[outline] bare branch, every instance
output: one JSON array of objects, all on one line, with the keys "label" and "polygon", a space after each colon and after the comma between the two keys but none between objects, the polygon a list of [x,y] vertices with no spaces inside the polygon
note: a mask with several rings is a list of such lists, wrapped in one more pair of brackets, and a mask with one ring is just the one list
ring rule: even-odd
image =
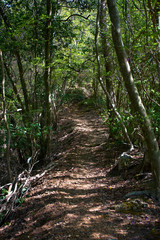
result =
[{"label": "bare branch", "polygon": [[60,20],[66,22],[67,21],[72,17],[76,16],[81,17],[87,20],[88,20],[91,15],[89,15],[86,17],[82,15],[78,14],[72,14],[66,19],[64,20]]}]

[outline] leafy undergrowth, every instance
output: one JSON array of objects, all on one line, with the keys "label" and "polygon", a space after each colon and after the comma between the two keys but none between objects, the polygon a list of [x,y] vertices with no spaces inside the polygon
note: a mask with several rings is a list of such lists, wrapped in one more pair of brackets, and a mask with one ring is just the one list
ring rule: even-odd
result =
[{"label": "leafy undergrowth", "polygon": [[143,240],[160,239],[160,224],[159,220],[160,208],[152,199],[145,198],[129,199],[124,199],[124,195],[131,191],[135,191],[145,188],[142,180],[127,176],[125,180],[119,176],[112,176],[108,174],[112,165],[121,153],[126,150],[121,146],[110,145],[108,139],[107,130],[95,111],[84,108],[70,107],[72,108],[64,108],[59,117],[59,126],[57,135],[54,139],[52,160],[50,164],[56,163],[56,167],[52,170],[46,173],[32,188],[28,196],[20,207],[15,210],[7,224],[0,228],[0,239],[17,239],[21,240],[30,239],[48,240],[55,239],[60,240],[71,239],[75,240],[102,239],[110,240],[117,239]]}]

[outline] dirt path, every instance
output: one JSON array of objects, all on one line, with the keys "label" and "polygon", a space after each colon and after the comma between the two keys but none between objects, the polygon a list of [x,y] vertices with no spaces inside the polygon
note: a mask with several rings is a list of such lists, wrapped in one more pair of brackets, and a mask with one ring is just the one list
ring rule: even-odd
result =
[{"label": "dirt path", "polygon": [[114,147],[111,149],[107,149],[107,130],[94,110],[89,112],[84,109],[71,108],[71,110],[66,109],[61,113],[60,118],[58,140],[57,144],[54,148],[54,158],[58,163],[57,167],[44,176],[31,190],[30,195],[16,212],[10,224],[1,228],[1,232],[0,239],[16,239],[23,240],[27,239],[58,240],[89,240],[104,239],[108,240],[123,239],[139,240],[160,239],[159,219],[158,218],[160,211],[159,207],[154,204],[150,199],[145,207],[141,210],[133,213],[127,212],[117,211],[118,207],[122,205],[123,195],[135,188],[136,182],[132,179],[125,181],[118,177],[105,177],[110,165],[114,160],[115,156]]}]

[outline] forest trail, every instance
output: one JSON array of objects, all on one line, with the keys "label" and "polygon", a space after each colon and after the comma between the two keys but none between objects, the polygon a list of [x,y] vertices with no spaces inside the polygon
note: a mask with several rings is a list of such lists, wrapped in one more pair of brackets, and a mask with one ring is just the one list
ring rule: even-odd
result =
[{"label": "forest trail", "polygon": [[155,206],[151,200],[148,205],[150,207],[149,211],[144,211],[137,214],[117,211],[117,207],[122,203],[124,194],[135,189],[135,181],[130,179],[125,181],[119,177],[110,177],[106,175],[109,170],[111,163],[113,163],[117,153],[114,148],[107,148],[107,130],[97,113],[93,110],[87,111],[87,108],[70,107],[63,110],[60,114],[59,119],[59,127],[57,139],[57,143],[53,148],[53,157],[57,165],[55,169],[49,172],[39,180],[29,193],[29,197],[25,199],[24,203],[17,209],[9,225],[3,226],[1,229],[0,239],[16,239],[23,240],[27,239],[38,240],[89,240],[104,239],[109,240],[128,239],[135,240],[160,239],[155,230],[154,235],[152,230],[156,228],[158,217],[156,214]]}]

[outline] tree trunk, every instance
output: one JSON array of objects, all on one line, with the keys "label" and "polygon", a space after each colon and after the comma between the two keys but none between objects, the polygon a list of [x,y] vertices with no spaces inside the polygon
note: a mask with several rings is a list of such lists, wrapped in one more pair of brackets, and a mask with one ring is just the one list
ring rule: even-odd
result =
[{"label": "tree trunk", "polygon": [[10,71],[8,64],[7,66],[6,62],[4,62],[5,69],[9,80],[11,82],[13,89],[14,92],[17,99],[19,103],[21,108],[22,108],[22,112],[24,113],[24,108],[23,103],[19,94],[18,91],[17,87],[14,81],[13,80],[12,74],[11,73],[11,69]]},{"label": "tree trunk", "polygon": [[[160,85],[160,35],[158,38],[158,65],[157,63],[158,67],[158,73],[159,87]],[[158,29],[160,29],[160,7],[159,5],[158,18]]]},{"label": "tree trunk", "polygon": [[[21,84],[24,97],[25,107],[27,112],[29,112],[30,107],[29,106],[29,102],[27,88],[26,82],[24,78],[24,72],[22,63],[20,55],[18,48],[17,46],[14,51],[14,53],[17,59],[17,62],[19,71],[19,75]],[[3,10],[3,9],[0,5],[0,15],[1,15],[7,29],[11,34],[11,38],[13,42],[17,42],[16,37],[12,35],[13,31],[12,30],[12,26],[9,21],[4,11]],[[2,4],[2,1],[0,1],[0,4]]]},{"label": "tree trunk", "polygon": [[[113,97],[113,92],[112,81],[111,76],[113,68],[112,67],[111,59],[109,47],[109,43],[108,43],[106,38],[107,30],[107,23],[106,18],[107,20],[106,13],[106,0],[101,0],[100,3],[100,12],[99,16],[100,34],[102,46],[103,54],[105,62],[106,77],[105,78],[106,82],[106,86],[107,90],[113,101],[114,95]],[[110,109],[112,108],[110,104],[110,102],[107,96],[107,108]]]},{"label": "tree trunk", "polygon": [[[38,55],[37,53],[38,53],[37,49],[38,45],[38,20],[37,5],[37,0],[34,0],[34,10],[35,8],[34,17],[34,29],[33,33],[35,37],[34,42],[35,40],[34,47],[34,55],[35,59],[36,59]],[[33,100],[33,109],[38,109],[37,93],[37,89],[38,83],[37,85],[38,75],[38,69],[37,64],[35,64],[34,69],[34,85]]]},{"label": "tree trunk", "polygon": [[160,153],[158,143],[155,136],[154,132],[152,128],[151,123],[141,99],[135,84],[133,78],[130,67],[127,57],[123,42],[122,40],[120,28],[120,20],[118,11],[115,0],[107,0],[111,22],[112,22],[112,36],[117,56],[120,68],[121,73],[123,77],[128,94],[132,105],[135,111],[138,120],[144,135],[145,140],[147,145],[150,161],[151,162],[153,179],[155,192],[158,199],[160,199]]},{"label": "tree trunk", "polygon": [[6,127],[7,133],[7,139],[6,156],[7,169],[8,175],[8,181],[11,182],[12,180],[11,172],[10,159],[10,142],[11,136],[8,122],[7,117],[6,101],[5,90],[5,82],[4,65],[3,58],[1,48],[0,50],[0,60],[1,64],[2,80],[2,91],[3,107],[3,114]]},{"label": "tree trunk", "polygon": [[43,112],[42,117],[42,131],[44,130],[44,127],[47,128],[47,133],[42,132],[42,145],[41,144],[42,149],[42,153],[41,154],[43,158],[47,153],[51,152],[50,151],[50,134],[51,120],[50,103],[49,99],[50,95],[50,88],[49,84],[50,70],[50,35],[51,19],[51,15],[52,11],[51,2],[50,0],[46,0],[47,16],[46,24],[45,41],[45,66],[44,79],[45,95]]},{"label": "tree trunk", "polygon": [[[148,0],[148,7],[151,18],[153,25],[153,29],[154,33],[158,32],[160,28],[160,1],[157,0],[154,5],[151,0]],[[158,41],[158,49],[155,60],[156,60],[157,67],[158,73],[158,77],[159,85],[160,87],[160,38],[158,35],[158,39],[154,39],[154,42],[157,43]]]},{"label": "tree trunk", "polygon": [[[97,11],[96,26],[95,43],[96,52],[96,56],[98,68],[98,80],[105,94],[108,99],[110,105],[114,112],[121,124],[123,134],[126,140],[130,146],[130,150],[134,149],[133,148],[133,145],[128,134],[127,128],[126,128],[120,115],[116,108],[115,104],[114,104],[110,95],[108,91],[105,86],[101,77],[101,67],[99,55],[98,50],[98,46],[97,41],[98,35],[99,21],[99,5],[98,7]],[[98,6],[99,4],[99,2],[98,0]]]}]

